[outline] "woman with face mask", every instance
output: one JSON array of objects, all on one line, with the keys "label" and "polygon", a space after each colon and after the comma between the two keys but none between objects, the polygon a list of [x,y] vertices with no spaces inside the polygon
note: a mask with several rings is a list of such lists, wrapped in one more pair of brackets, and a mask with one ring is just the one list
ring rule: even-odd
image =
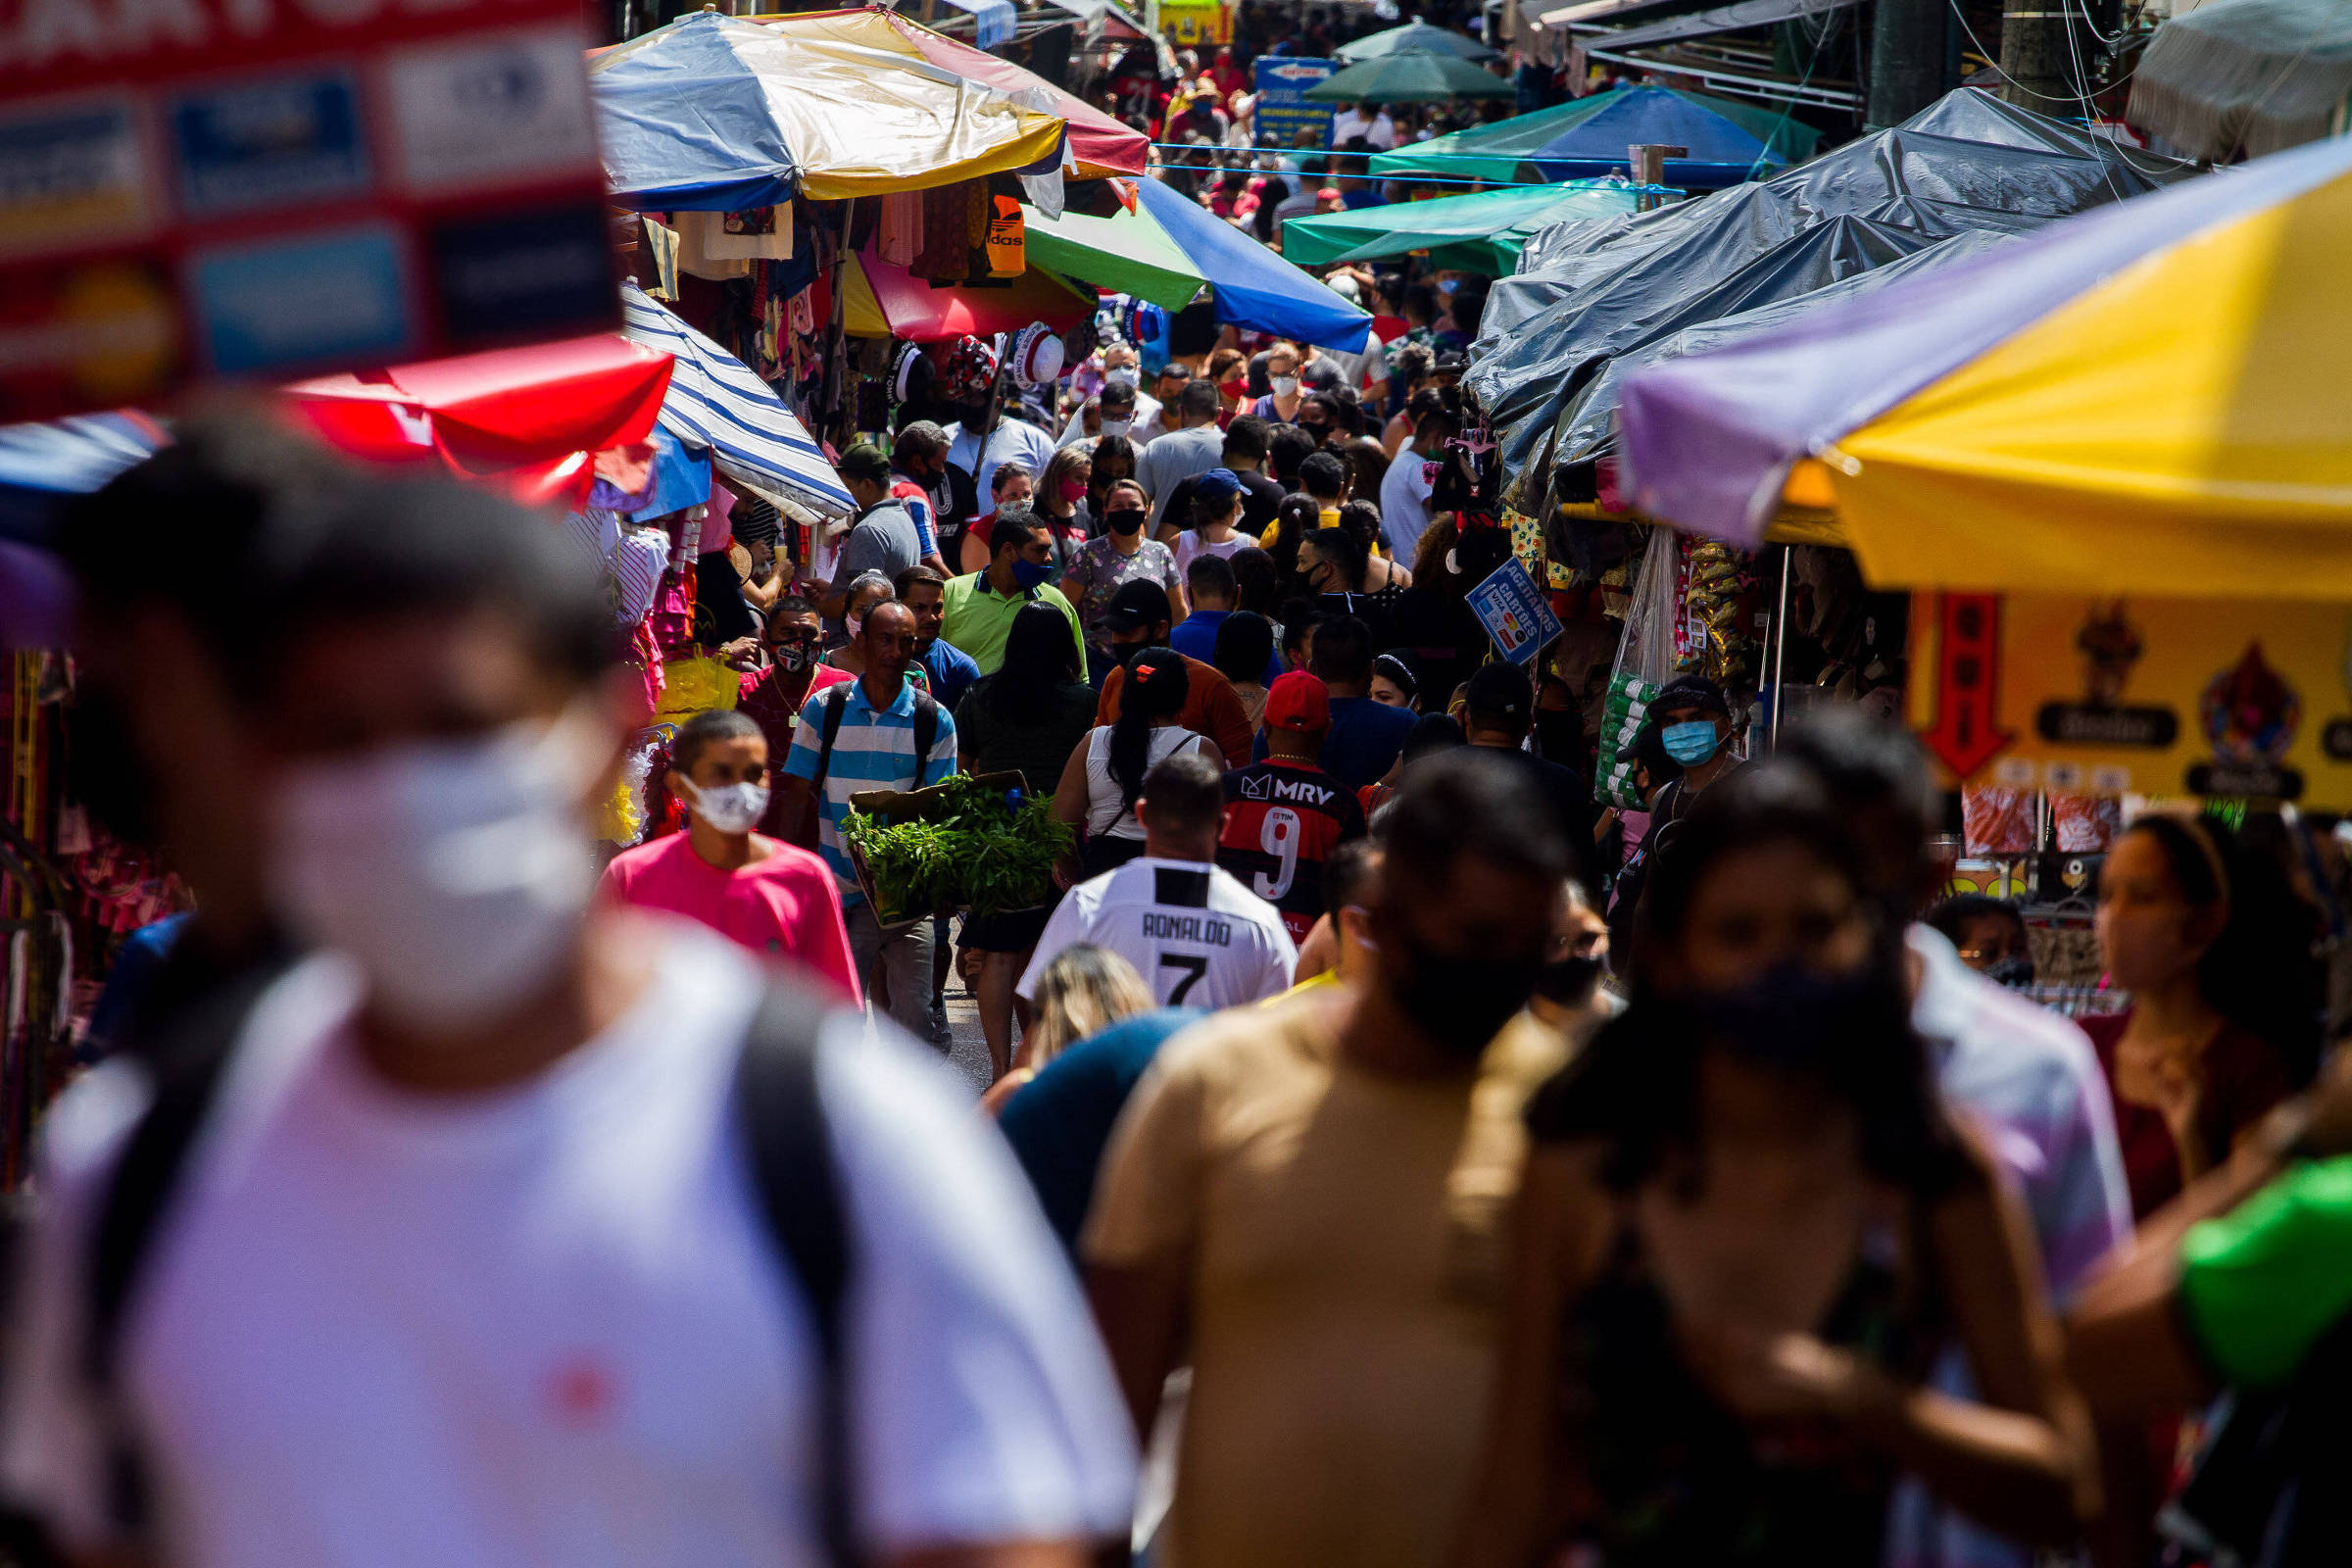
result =
[{"label": "woman with face mask", "polygon": [[1088,502],[1093,461],[1090,453],[1072,446],[1058,449],[1036,482],[1034,501],[1036,514],[1046,519],[1054,536],[1055,576],[1066,575],[1080,548],[1095,531]]},{"label": "woman with face mask", "polygon": [[1685,675],[1668,682],[1652,700],[1634,752],[1654,784],[1645,824],[1636,849],[1627,857],[1615,881],[1609,917],[1615,954],[1624,961],[1639,943],[1639,912],[1652,865],[1682,832],[1682,821],[1700,795],[1739,763],[1727,744],[1734,730],[1729,702],[1718,685],[1700,676]]},{"label": "woman with face mask", "polygon": [[[867,572],[859,575],[851,585],[845,598],[845,624],[849,640],[828,654],[824,662],[828,666],[855,677],[863,675],[866,665],[862,633],[864,620],[876,606],[897,599],[893,584],[879,572]],[[906,678],[919,689],[928,691],[928,677],[919,662],[908,666]]]},{"label": "woman with face mask", "polygon": [[2318,1045],[2319,980],[2310,953],[2317,920],[2274,865],[2247,852],[2229,828],[2209,817],[2154,812],[2140,816],[2118,838],[2100,869],[2095,925],[2101,957],[2111,982],[2133,998],[2129,1012],[2081,1019],[2107,1072],[2135,1219],[2143,1220],[2199,1176],[2228,1158],[2236,1139],[2309,1075]]},{"label": "woman with face mask", "polygon": [[1038,479],[1028,465],[1014,460],[1000,464],[990,478],[990,510],[966,527],[960,547],[961,571],[967,575],[987,568],[993,553],[992,541],[994,524],[1000,518],[1032,512],[1038,500]]},{"label": "woman with face mask", "polygon": [[[1082,625],[1092,628],[1108,608],[1110,600],[1122,583],[1139,578],[1160,584],[1174,603],[1182,581],[1170,547],[1143,536],[1149,517],[1149,503],[1140,486],[1131,480],[1114,480],[1103,490],[1102,517],[1107,531],[1080,546],[1060,585],[1065,598],[1078,608]],[[1089,669],[1108,669],[1110,662],[1090,659]]]},{"label": "woman with face mask", "polygon": [[823,977],[852,1004],[860,1000],[837,886],[820,856],[755,832],[769,807],[768,743],[760,725],[741,711],[714,710],[696,714],[677,730],[664,782],[687,812],[687,828],[620,853],[605,870],[601,892],[611,902],[677,913],[710,927],[763,957],[779,956]]},{"label": "woman with face mask", "polygon": [[[1467,1568],[1582,1552],[1612,1568],[1704,1564],[1877,1565],[1885,1545],[1889,1494],[1898,1471],[1918,1479],[1939,1499],[2018,1542],[2071,1547],[2095,1492],[2086,1418],[2064,1377],[2023,1210],[1936,1095],[1927,1046],[1911,1029],[1899,936],[1865,891],[1853,838],[1809,771],[1773,760],[1710,790],[1652,884],[1630,1006],[1531,1102],[1516,1261],[1487,1444],[1450,1564]],[[1929,1371],[1944,1351],[1964,1353],[1975,1397],[1928,1393]]]},{"label": "woman with face mask", "polygon": [[1090,536],[1100,538],[1106,530],[1104,497],[1110,486],[1121,480],[1133,480],[1136,470],[1135,447],[1126,436],[1105,434],[1093,444],[1087,483],[1086,503]]}]

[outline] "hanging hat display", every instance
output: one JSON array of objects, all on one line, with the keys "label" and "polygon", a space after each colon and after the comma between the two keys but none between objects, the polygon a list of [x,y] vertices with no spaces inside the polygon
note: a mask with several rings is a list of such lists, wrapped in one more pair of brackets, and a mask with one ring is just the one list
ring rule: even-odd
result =
[{"label": "hanging hat display", "polygon": [[1140,346],[1157,341],[1166,335],[1169,319],[1167,312],[1161,307],[1145,300],[1130,300],[1122,314],[1122,324],[1128,341]]},{"label": "hanging hat display", "polygon": [[942,373],[946,395],[951,402],[982,402],[989,397],[996,380],[999,365],[995,349],[977,338],[967,335],[957,340],[948,354]]},{"label": "hanging hat display", "polygon": [[919,345],[909,342],[901,342],[892,349],[887,376],[890,401],[901,405],[928,395],[939,373]]},{"label": "hanging hat display", "polygon": [[1059,377],[1064,362],[1063,345],[1059,337],[1043,321],[1034,321],[1015,334],[1010,351],[1010,361],[1015,378],[1024,387],[1034,388],[1050,385]]}]

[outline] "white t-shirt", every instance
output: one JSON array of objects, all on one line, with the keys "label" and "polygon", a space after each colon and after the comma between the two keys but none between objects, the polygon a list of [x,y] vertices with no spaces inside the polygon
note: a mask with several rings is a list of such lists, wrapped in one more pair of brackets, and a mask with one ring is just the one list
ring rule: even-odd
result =
[{"label": "white t-shirt", "polygon": [[1376,150],[1392,150],[1396,144],[1396,133],[1393,120],[1384,112],[1368,117],[1359,109],[1352,109],[1335,118],[1331,133],[1330,145],[1335,148],[1343,147],[1351,138],[1363,136]]},{"label": "white t-shirt", "polygon": [[1180,534],[1174,548],[1177,569],[1181,573],[1188,569],[1193,560],[1203,555],[1215,556],[1229,560],[1243,549],[1253,547],[1257,540],[1250,535],[1238,531],[1228,540],[1213,542],[1203,539],[1196,529],[1186,528]]},{"label": "white t-shirt", "polygon": [[1392,559],[1412,570],[1418,540],[1431,521],[1427,504],[1433,488],[1423,475],[1425,461],[1408,440],[1390,464],[1382,480],[1379,498],[1382,533]]},{"label": "white t-shirt", "polygon": [[1290,987],[1298,954],[1275,907],[1216,865],[1145,856],[1071,889],[1053,914],[1015,990],[1024,1001],[1033,1001],[1043,971],[1063,949],[1080,942],[1100,946],[1128,958],[1161,1004],[1222,1008],[1276,995]]},{"label": "white t-shirt", "polygon": [[[197,1568],[502,1568],[506,1565],[819,1565],[812,1499],[814,1344],[805,1305],[757,1210],[729,1095],[738,1047],[763,980],[753,959],[715,936],[666,920],[645,935],[660,954],[660,976],[624,1018],[529,1083],[491,1094],[436,1097],[396,1090],[365,1066],[349,1029],[358,986],[341,960],[310,959],[270,989],[250,1020],[125,1322],[120,1384],[141,1432],[172,1560]],[[888,1031],[877,1044],[847,1014],[822,1039],[816,1070],[852,1232],[846,1365],[854,1520],[876,1557],[938,1544],[1095,1535],[1127,1528],[1135,1461],[1126,1417],[1075,1284],[1013,1161],[944,1067]],[[33,1236],[0,1435],[0,1480],[74,1548],[104,1544],[102,1446],[79,1368],[83,1246],[119,1148],[147,1096],[140,1070],[119,1061],[94,1071],[58,1101],[43,1129],[41,1224]]]},{"label": "white t-shirt", "polygon": [[987,441],[983,456],[979,439],[967,428],[957,425],[948,453],[948,461],[972,476],[984,510],[988,505],[994,471],[1006,461],[1019,461],[1028,466],[1033,478],[1042,477],[1045,466],[1056,450],[1053,436],[1025,420],[1004,416]]}]

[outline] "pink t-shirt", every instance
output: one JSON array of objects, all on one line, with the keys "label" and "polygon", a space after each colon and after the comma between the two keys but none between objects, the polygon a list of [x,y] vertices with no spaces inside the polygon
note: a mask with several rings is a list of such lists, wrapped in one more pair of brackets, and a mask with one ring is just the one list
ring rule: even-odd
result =
[{"label": "pink t-shirt", "polygon": [[623,852],[612,860],[604,874],[602,896],[620,904],[677,913],[699,921],[755,952],[812,970],[855,1004],[862,1002],[835,882],[824,861],[813,853],[762,837],[770,852],[765,858],[730,872],[711,865],[695,852],[689,834],[681,831]]}]

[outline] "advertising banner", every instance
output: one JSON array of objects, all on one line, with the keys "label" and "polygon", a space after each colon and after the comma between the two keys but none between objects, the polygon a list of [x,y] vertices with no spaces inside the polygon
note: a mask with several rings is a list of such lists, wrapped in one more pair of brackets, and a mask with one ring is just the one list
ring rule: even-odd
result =
[{"label": "advertising banner", "polygon": [[1507,562],[1466,594],[1465,600],[1505,661],[1522,665],[1530,664],[1546,645],[1561,633],[1561,624],[1524,567],[1514,559]]},{"label": "advertising banner", "polygon": [[1909,696],[1912,721],[1954,777],[2066,794],[2247,797],[2330,809],[2352,808],[2352,607],[2298,603],[1922,593],[1914,596]]},{"label": "advertising banner", "polygon": [[148,0],[111,7],[82,0],[0,0],[0,422],[155,400],[193,380],[247,377],[269,380],[571,336],[618,322],[577,0]]},{"label": "advertising banner", "polygon": [[1158,23],[1163,35],[1172,48],[1198,48],[1229,45],[1232,40],[1232,12],[1222,4],[1168,3],[1164,0],[1158,10]]},{"label": "advertising banner", "polygon": [[1302,94],[1338,72],[1341,62],[1331,59],[1263,56],[1254,63],[1255,107],[1252,115],[1257,146],[1286,147],[1296,146],[1296,133],[1301,126],[1314,131],[1313,147],[1329,147],[1335,112],[1333,106],[1307,101]]}]

